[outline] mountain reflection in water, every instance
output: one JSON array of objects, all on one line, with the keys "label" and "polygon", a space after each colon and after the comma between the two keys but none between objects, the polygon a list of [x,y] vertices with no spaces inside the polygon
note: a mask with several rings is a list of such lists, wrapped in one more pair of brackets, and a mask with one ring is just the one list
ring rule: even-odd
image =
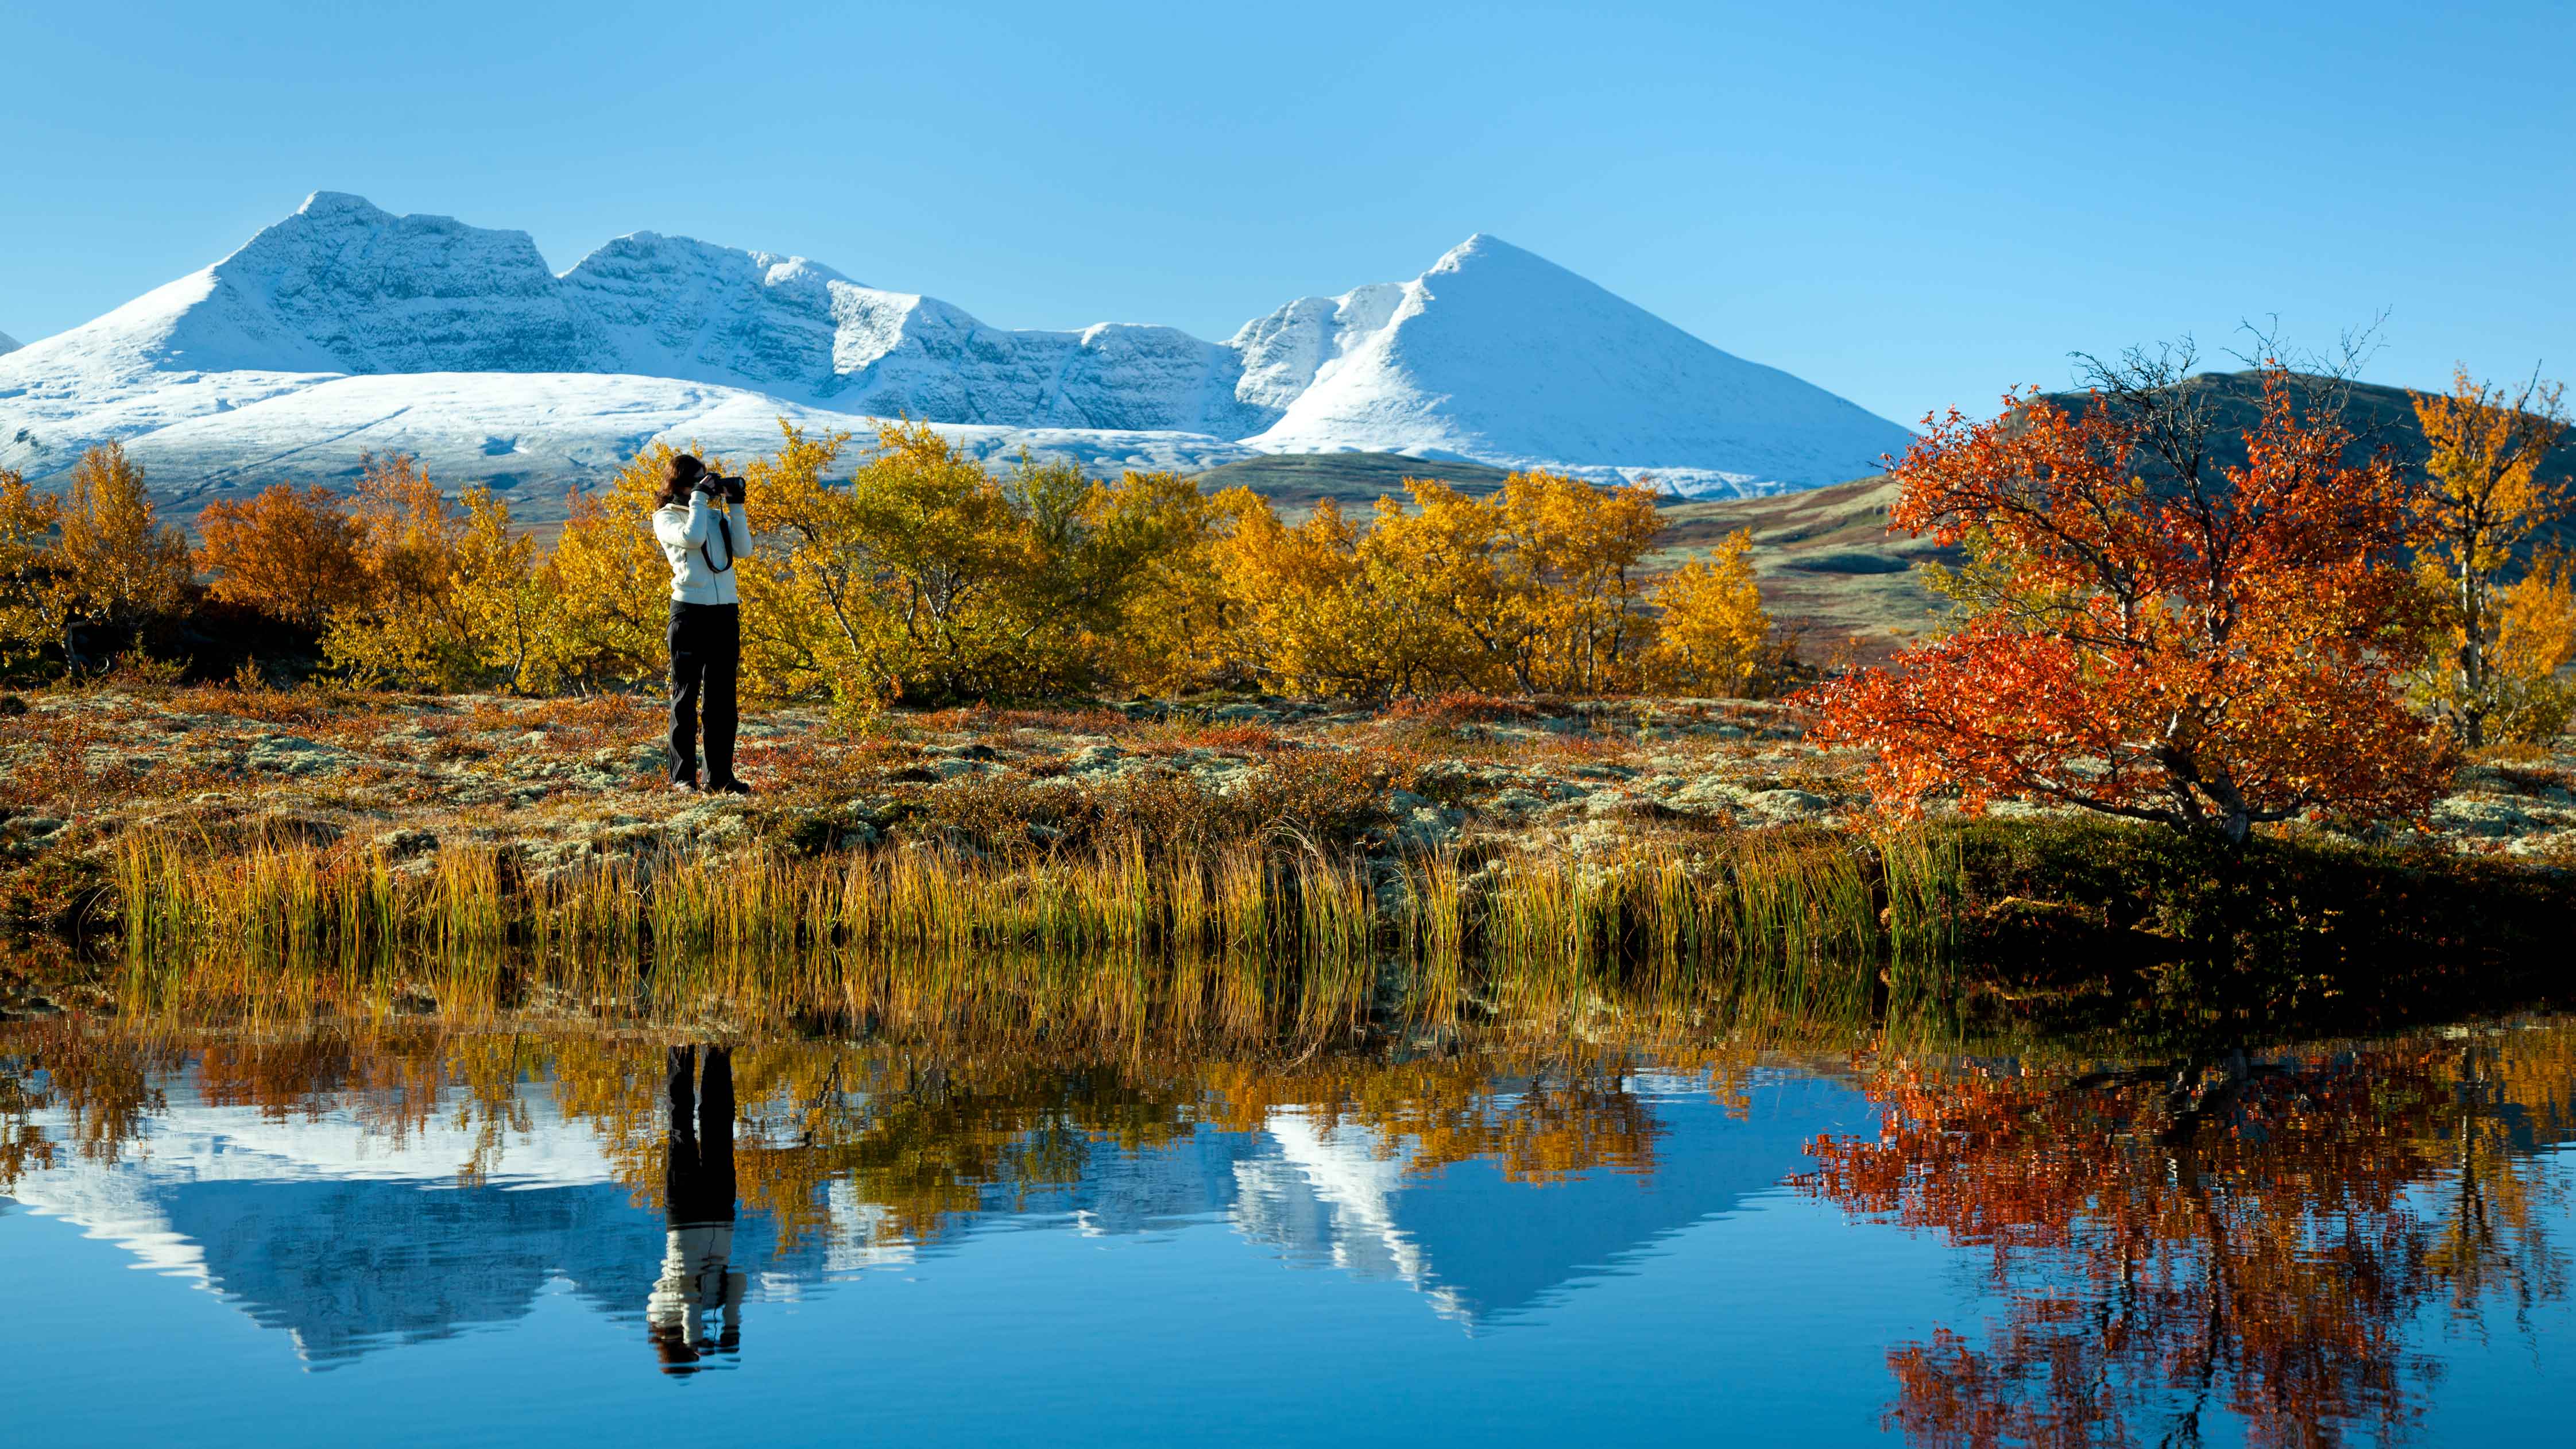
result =
[{"label": "mountain reflection in water", "polygon": [[2522,1338],[2535,1361],[2563,1364],[2576,1346],[2543,1337],[2532,1315],[2566,1295],[2564,1173],[2548,1155],[2576,1131],[2576,1031],[2558,1022],[2145,1063],[1984,1056],[1863,1041],[1831,1052],[1566,1046],[1213,1060],[1134,1053],[1114,1061],[795,1039],[690,1042],[633,1031],[337,1019],[292,1030],[152,1030],[60,1016],[0,1026],[0,1193],[213,1290],[320,1368],[526,1316],[553,1291],[635,1330],[637,1369],[693,1373],[758,1359],[763,1309],[1020,1231],[1140,1236],[1217,1224],[1299,1266],[1405,1285],[1471,1333],[1543,1328],[1547,1307],[1606,1275],[1653,1272],[1659,1246],[1693,1224],[1784,1193],[1961,1249],[1985,1307],[1888,1344],[1885,1428],[1928,1444],[2195,1442],[2223,1419],[2253,1443],[2405,1438],[2440,1388],[2425,1330]]},{"label": "mountain reflection in water", "polygon": [[[1501,1322],[1670,1231],[1733,1206],[1805,1166],[1811,1138],[1868,1122],[1871,1110],[1849,1084],[1777,1069],[1659,1070],[1615,1052],[1521,1065],[1478,1056],[1275,1068],[1223,1062],[1155,1068],[960,1062],[794,1042],[721,1052],[742,1114],[731,1169],[745,1208],[728,1257],[757,1276],[752,1298],[792,1298],[818,1282],[957,1248],[976,1233],[1041,1228],[1132,1235],[1216,1218],[1301,1265],[1408,1283],[1469,1328]],[[300,1040],[130,1044],[57,1025],[17,1029],[9,1040],[22,1101],[0,1187],[29,1207],[70,1219],[157,1267],[200,1277],[319,1364],[522,1314],[555,1278],[610,1315],[639,1313],[682,1215],[661,1223],[679,1172],[661,1104],[678,1051],[620,1040],[326,1034]]]}]

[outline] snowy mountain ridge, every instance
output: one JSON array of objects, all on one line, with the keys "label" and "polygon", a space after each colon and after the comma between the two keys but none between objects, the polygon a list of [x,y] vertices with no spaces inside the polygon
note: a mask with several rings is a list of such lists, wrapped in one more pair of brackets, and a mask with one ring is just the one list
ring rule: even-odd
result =
[{"label": "snowy mountain ridge", "polygon": [[585,481],[657,437],[734,450],[774,446],[776,417],[863,432],[872,418],[926,420],[988,452],[1059,452],[1092,467],[1203,467],[1265,452],[1383,451],[1626,478],[1649,472],[1700,491],[1774,491],[1855,477],[1908,439],[1904,430],[1785,373],[1722,352],[1550,262],[1479,234],[1414,280],[1295,300],[1214,343],[1168,327],[1113,322],[1071,331],[1001,330],[940,299],[864,285],[815,262],[643,231],[617,238],[556,275],[525,233],[384,211],[356,196],[321,191],[231,255],[82,326],[0,355],[0,465],[46,478],[98,440],[122,437],[149,466],[203,485],[346,473],[364,448],[413,450],[448,480]]}]

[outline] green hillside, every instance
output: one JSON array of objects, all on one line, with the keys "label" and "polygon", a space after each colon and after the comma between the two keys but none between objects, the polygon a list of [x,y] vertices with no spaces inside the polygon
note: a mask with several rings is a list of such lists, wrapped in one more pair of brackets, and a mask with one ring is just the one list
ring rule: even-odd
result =
[{"label": "green hillside", "polygon": [[1437,479],[1474,495],[1499,490],[1509,470],[1471,463],[1421,459],[1393,453],[1342,452],[1336,453],[1270,455],[1226,464],[1197,475],[1208,492],[1242,485],[1284,507],[1303,508],[1328,498],[1348,509],[1370,505],[1383,495],[1401,495],[1405,478]]}]

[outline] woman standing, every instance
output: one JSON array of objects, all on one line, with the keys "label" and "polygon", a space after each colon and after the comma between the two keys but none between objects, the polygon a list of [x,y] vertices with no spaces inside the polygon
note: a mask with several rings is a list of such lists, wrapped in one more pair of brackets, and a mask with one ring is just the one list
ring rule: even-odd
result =
[{"label": "woman standing", "polygon": [[697,753],[701,709],[707,772],[704,790],[747,795],[751,788],[734,776],[732,765],[737,726],[736,686],[739,657],[739,599],[732,567],[750,540],[742,479],[714,476],[694,455],[681,454],[672,459],[651,522],[673,573],[668,640],[671,655],[670,762],[671,789],[700,790]]}]

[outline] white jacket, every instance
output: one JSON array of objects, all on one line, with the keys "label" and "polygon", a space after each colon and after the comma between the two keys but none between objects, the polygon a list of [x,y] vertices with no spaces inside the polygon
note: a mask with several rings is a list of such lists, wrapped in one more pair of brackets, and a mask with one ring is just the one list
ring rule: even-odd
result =
[{"label": "white jacket", "polygon": [[647,1320],[657,1327],[678,1327],[689,1346],[704,1349],[706,1334],[702,1313],[721,1312],[721,1328],[738,1331],[747,1287],[747,1274],[729,1265],[735,1225],[722,1222],[668,1228],[663,1273],[648,1295]]},{"label": "white jacket", "polygon": [[[749,549],[751,537],[745,508],[737,502],[719,512],[704,492],[693,492],[687,505],[670,504],[657,509],[652,516],[653,529],[673,572],[672,600],[701,605],[739,603],[733,567],[735,554]],[[732,546],[729,550],[719,520],[729,524]]]}]

